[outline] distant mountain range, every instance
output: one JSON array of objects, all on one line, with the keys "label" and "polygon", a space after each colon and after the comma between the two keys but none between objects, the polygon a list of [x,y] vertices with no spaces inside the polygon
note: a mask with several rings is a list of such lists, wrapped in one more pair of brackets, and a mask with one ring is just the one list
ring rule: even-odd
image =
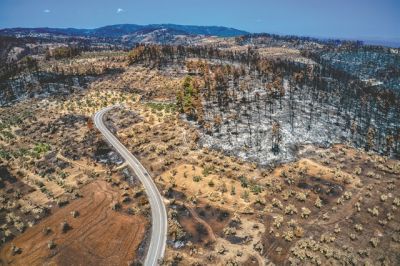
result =
[{"label": "distant mountain range", "polygon": [[[47,27],[33,28],[8,28],[0,29],[0,36],[27,37],[62,37],[60,38],[70,37],[97,38],[102,39],[106,38],[118,43],[130,44],[143,42],[163,44],[167,43],[178,44],[189,43],[195,39],[204,36],[229,37],[258,34],[232,28],[220,26],[201,26],[187,25],[165,24],[151,24],[147,25],[127,24],[117,24],[91,29],[63,28],[51,28]],[[371,45],[379,45],[398,48],[400,47],[400,39],[396,38],[387,40],[376,38],[360,38],[364,44]],[[288,38],[311,39],[316,42],[323,42],[331,38],[315,37],[317,38],[297,36],[281,35],[272,34],[274,38]],[[335,38],[339,41],[345,39]],[[355,41],[356,39],[346,39],[352,41]]]},{"label": "distant mountain range", "polygon": [[232,28],[217,26],[192,26],[186,25],[164,24],[137,25],[135,24],[119,24],[117,25],[113,25],[92,29],[61,28],[9,28],[0,30],[0,35],[9,35],[13,36],[20,35],[28,36],[46,34],[56,35],[89,37],[106,38],[119,38],[128,35],[143,33],[147,33],[159,30],[165,30],[177,35],[203,35],[208,36],[231,37],[249,34],[248,32]]}]

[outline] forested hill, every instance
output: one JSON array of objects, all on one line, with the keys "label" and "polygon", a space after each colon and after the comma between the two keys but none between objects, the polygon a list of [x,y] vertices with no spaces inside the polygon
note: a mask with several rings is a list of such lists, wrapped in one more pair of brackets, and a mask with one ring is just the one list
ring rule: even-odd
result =
[{"label": "forested hill", "polygon": [[12,28],[0,30],[0,35],[28,35],[53,34],[69,36],[98,37],[113,38],[136,33],[164,29],[178,32],[184,35],[200,35],[224,37],[230,37],[248,34],[248,32],[232,28],[217,26],[196,26],[186,25],[164,24],[138,25],[134,24],[120,24],[116,25],[111,25],[93,29],[60,28]]}]

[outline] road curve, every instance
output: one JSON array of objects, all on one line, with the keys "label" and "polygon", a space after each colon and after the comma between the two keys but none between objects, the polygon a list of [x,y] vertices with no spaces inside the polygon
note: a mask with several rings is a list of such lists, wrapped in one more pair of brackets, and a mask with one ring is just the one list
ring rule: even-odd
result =
[{"label": "road curve", "polygon": [[152,223],[151,238],[148,251],[146,256],[144,266],[153,266],[158,265],[159,259],[163,258],[166,245],[167,233],[167,216],[166,209],[161,196],[154,182],[146,170],[142,165],[129,151],[107,128],[104,124],[103,115],[116,106],[111,106],[98,111],[94,116],[94,124],[103,135],[105,138],[122,157],[128,165],[134,172],[144,186],[146,192],[151,206]]}]

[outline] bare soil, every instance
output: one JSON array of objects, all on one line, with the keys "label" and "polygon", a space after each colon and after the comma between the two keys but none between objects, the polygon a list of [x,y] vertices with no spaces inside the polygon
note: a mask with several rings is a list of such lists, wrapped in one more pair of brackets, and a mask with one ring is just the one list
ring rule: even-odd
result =
[{"label": "bare soil", "polygon": [[[7,243],[0,251],[1,265],[125,265],[135,259],[136,252],[145,235],[146,219],[140,215],[131,216],[112,210],[111,204],[120,198],[119,191],[104,181],[95,181],[82,188],[82,198],[74,201],[65,207],[57,209],[53,214],[15,239],[11,243]],[[70,227],[64,234],[59,226],[66,220]],[[13,244],[22,250],[20,254],[12,255],[11,249]],[[56,246],[50,250],[48,246],[49,241],[53,241]],[[70,213],[76,210],[79,214],[75,219]],[[48,234],[44,233],[45,228],[50,228]]]}]

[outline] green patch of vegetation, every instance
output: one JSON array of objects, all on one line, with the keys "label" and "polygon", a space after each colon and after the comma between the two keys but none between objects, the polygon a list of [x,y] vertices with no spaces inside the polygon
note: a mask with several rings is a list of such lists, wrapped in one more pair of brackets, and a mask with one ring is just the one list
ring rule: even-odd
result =
[{"label": "green patch of vegetation", "polygon": [[153,112],[159,111],[158,112],[164,111],[167,113],[172,113],[176,112],[176,105],[173,103],[164,103],[158,102],[160,103],[154,102],[150,102],[145,104],[152,109]]},{"label": "green patch of vegetation", "polygon": [[198,120],[199,123],[202,123],[204,114],[204,110],[203,110],[201,101],[200,92],[198,85],[190,76],[187,76],[184,81],[181,88],[180,87],[178,91],[176,97],[177,104],[177,108],[180,113],[185,113],[189,119]]},{"label": "green patch of vegetation", "polygon": [[242,175],[242,176],[239,177],[239,181],[241,182],[241,186],[244,188],[247,188],[249,185],[249,181],[246,177]]},{"label": "green patch of vegetation", "polygon": [[262,187],[258,185],[252,185],[250,189],[252,193],[256,194],[256,195],[262,192]]},{"label": "green patch of vegetation", "polygon": [[9,152],[1,148],[0,149],[0,158],[5,159],[7,160],[11,158],[11,157]]},{"label": "green patch of vegetation", "polygon": [[37,143],[33,149],[32,150],[32,155],[36,157],[40,157],[41,155],[46,153],[51,150],[51,146],[49,144],[45,143]]},{"label": "green patch of vegetation", "polygon": [[250,194],[248,190],[244,190],[241,196],[243,197],[241,198],[247,202],[249,199]]},{"label": "green patch of vegetation", "polygon": [[59,174],[60,178],[63,179],[67,178],[69,174],[63,171],[60,171]]},{"label": "green patch of vegetation", "polygon": [[196,182],[200,182],[202,179],[202,177],[197,175],[195,176],[193,176],[193,181]]},{"label": "green patch of vegetation", "polygon": [[27,155],[29,155],[29,150],[24,148],[21,148],[17,150],[12,152],[13,157],[18,158],[23,157]]},{"label": "green patch of vegetation", "polygon": [[0,117],[0,130],[9,129],[13,126],[19,125],[23,123],[23,120],[32,115],[32,112],[29,110],[27,110],[19,114],[11,115],[7,117]]},{"label": "green patch of vegetation", "polygon": [[0,131],[0,139],[6,140],[10,140],[15,138],[15,137],[11,132],[7,130],[2,130],[4,131]]},{"label": "green patch of vegetation", "polygon": [[204,167],[204,168],[202,172],[203,176],[206,177],[214,171],[214,167],[212,166],[208,166]]}]

